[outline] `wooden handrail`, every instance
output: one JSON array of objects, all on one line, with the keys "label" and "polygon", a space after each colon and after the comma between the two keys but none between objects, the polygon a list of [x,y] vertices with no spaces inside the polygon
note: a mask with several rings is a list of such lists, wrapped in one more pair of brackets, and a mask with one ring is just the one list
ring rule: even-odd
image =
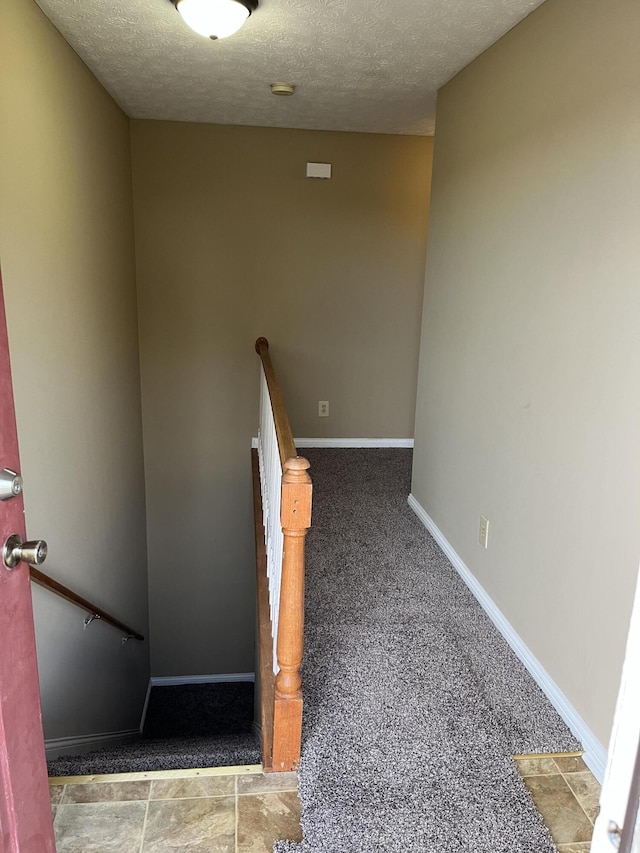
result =
[{"label": "wooden handrail", "polygon": [[298,456],[285,408],[281,391],[275,375],[269,352],[269,341],[263,337],[256,339],[255,348],[261,359],[270,396],[281,462],[284,472],[286,460]]},{"label": "wooden handrail", "polygon": [[144,636],[135,631],[124,623],[56,581],[35,567],[29,566],[31,580],[43,587],[48,589],[57,595],[83,609],[93,616],[123,631],[127,638],[132,638],[143,641]]},{"label": "wooden handrail", "polygon": [[[255,343],[255,350],[261,358],[273,420],[267,419],[264,427],[269,448],[277,441],[282,476],[272,481],[280,490],[280,525],[282,532],[282,550],[273,560],[282,559],[279,578],[276,648],[273,655],[265,647],[269,640],[273,643],[273,626],[269,617],[269,581],[267,577],[271,563],[264,550],[263,516],[258,465],[254,461],[254,510],[256,514],[256,551],[258,578],[258,603],[260,642],[261,721],[263,728],[263,763],[265,771],[287,771],[296,769],[300,760],[303,705],[301,667],[303,648],[305,559],[305,538],[311,523],[312,483],[308,471],[310,465],[307,459],[297,455],[281,392],[270,357],[268,340],[261,336]],[[264,383],[261,392],[261,425],[265,398]],[[275,454],[267,450],[267,455],[277,465]],[[277,658],[277,673],[274,678],[273,657]],[[259,438],[259,453],[265,453]],[[269,577],[278,577],[278,570]],[[275,437],[271,425],[273,421]]]}]

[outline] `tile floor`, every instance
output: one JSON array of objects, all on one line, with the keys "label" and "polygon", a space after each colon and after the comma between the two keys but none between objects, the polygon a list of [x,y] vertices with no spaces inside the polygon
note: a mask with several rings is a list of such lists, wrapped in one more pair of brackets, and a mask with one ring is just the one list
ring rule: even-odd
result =
[{"label": "tile floor", "polygon": [[[123,775],[111,777],[77,777],[51,780],[50,785],[57,853],[199,853],[271,853],[275,839],[301,839],[300,812],[295,773],[263,775],[259,766],[249,767]],[[600,795],[600,786],[579,755],[561,756],[522,756],[515,759],[521,776],[561,853],[588,853]]]},{"label": "tile floor", "polygon": [[533,798],[535,804],[561,853],[589,853],[594,821],[597,817],[600,792],[600,785],[579,755],[563,756],[525,756],[516,758],[516,764],[526,786]]},{"label": "tile floor", "polygon": [[115,777],[80,777],[52,780],[50,785],[57,853],[166,853],[178,851],[217,853],[272,853],[273,842],[278,839],[300,840],[300,811],[295,773],[263,775],[258,766],[203,771],[132,774]]}]

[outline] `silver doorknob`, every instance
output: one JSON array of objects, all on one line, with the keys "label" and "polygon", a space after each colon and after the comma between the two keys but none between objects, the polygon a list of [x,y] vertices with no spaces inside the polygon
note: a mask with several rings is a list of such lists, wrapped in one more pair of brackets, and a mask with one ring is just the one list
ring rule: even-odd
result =
[{"label": "silver doorknob", "polygon": [[13,569],[22,561],[33,566],[38,566],[44,563],[47,555],[48,547],[46,541],[42,540],[36,540],[24,542],[19,534],[13,534],[6,541],[3,547],[3,560],[4,564],[7,569]]}]

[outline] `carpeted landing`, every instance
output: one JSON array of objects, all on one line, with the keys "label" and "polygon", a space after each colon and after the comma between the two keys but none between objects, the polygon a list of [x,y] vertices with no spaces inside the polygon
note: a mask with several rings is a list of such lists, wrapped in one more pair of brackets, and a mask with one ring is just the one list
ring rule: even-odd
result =
[{"label": "carpeted landing", "polygon": [[158,687],[152,687],[143,735],[134,741],[78,755],[59,757],[48,762],[49,776],[64,776],[134,772],[259,764],[261,759],[259,742],[252,732],[254,687],[252,683],[220,683]]},{"label": "carpeted landing", "polygon": [[512,754],[574,751],[581,747],[504,641],[407,504],[410,487],[411,450],[308,450],[314,484],[313,528],[308,538],[304,679],[303,749],[299,777],[304,842],[278,842],[276,853],[355,853],[423,851],[427,853],[551,853],[556,849],[516,769]]}]

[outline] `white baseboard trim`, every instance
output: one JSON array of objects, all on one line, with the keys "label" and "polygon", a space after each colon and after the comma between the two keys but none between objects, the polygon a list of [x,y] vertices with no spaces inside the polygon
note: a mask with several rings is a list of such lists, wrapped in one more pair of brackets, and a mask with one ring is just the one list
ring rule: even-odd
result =
[{"label": "white baseboard trim", "polygon": [[137,729],[108,733],[102,733],[73,737],[68,737],[45,740],[45,746],[47,759],[56,758],[64,755],[75,754],[80,754],[111,744],[123,743],[138,737],[141,732]]},{"label": "white baseboard trim", "polygon": [[142,711],[140,724],[139,729],[140,733],[143,732],[146,719],[151,691],[152,686],[151,679],[149,680],[146,693]]},{"label": "white baseboard trim", "polygon": [[151,677],[150,682],[150,686],[176,686],[190,684],[203,684],[214,683],[237,682],[255,682],[255,673],[251,672],[245,673],[216,674],[192,676],[181,676]]},{"label": "white baseboard trim", "polygon": [[469,589],[517,656],[556,709],[575,737],[579,739],[585,749],[584,760],[599,781],[603,781],[607,758],[607,751],[602,745],[542,665],[528,648],[489,595],[472,573],[428,514],[411,493],[408,498],[409,506],[431,534]]},{"label": "white baseboard trim", "polygon": [[385,438],[381,439],[371,438],[294,438],[294,442],[297,448],[413,448],[414,444],[414,439],[394,438]]}]

